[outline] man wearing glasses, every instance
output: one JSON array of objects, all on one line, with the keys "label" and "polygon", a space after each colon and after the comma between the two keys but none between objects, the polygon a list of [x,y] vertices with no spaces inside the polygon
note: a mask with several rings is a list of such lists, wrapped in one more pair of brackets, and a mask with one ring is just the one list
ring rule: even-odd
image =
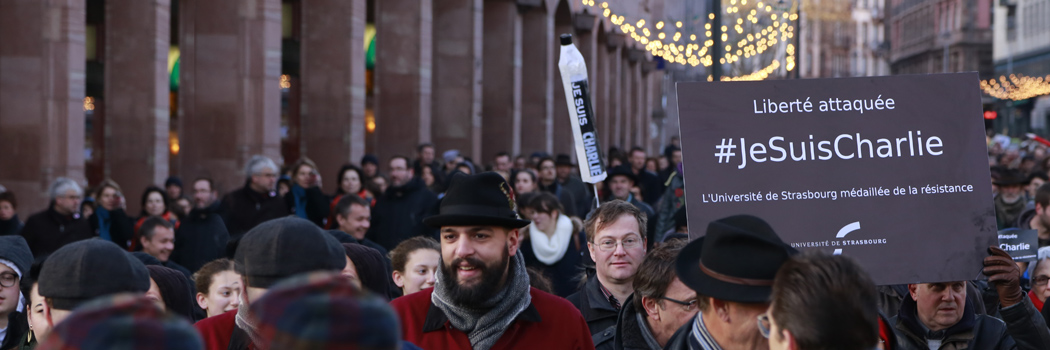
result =
[{"label": "man wearing glasses", "polygon": [[635,290],[632,284],[639,266],[646,254],[645,240],[647,216],[632,204],[621,200],[614,200],[602,204],[585,223],[588,250],[595,264],[596,275],[590,277],[580,291],[566,298],[579,310],[586,320],[592,335],[596,335],[616,324],[617,314],[624,303]]},{"label": "man wearing glasses", "polygon": [[89,223],[79,213],[81,202],[83,198],[83,189],[74,181],[67,178],[57,178],[50,187],[50,195],[51,201],[48,209],[33,215],[28,218],[22,231],[23,236],[36,258],[53,252],[65,245],[73,242],[94,237],[95,235]]},{"label": "man wearing glasses", "polygon": [[784,243],[767,223],[760,218],[748,215],[737,215],[717,220],[709,224],[704,238],[695,240],[683,248],[676,261],[676,274],[684,284],[697,292],[699,313],[676,332],[664,349],[676,350],[768,349],[768,340],[760,333],[756,323],[759,316],[767,311],[774,278],[779,268],[798,251]]},{"label": "man wearing glasses", "polygon": [[685,240],[671,240],[670,242],[659,244],[646,255],[633,282],[634,294],[626,300],[615,325],[595,337],[603,342],[595,344],[598,350],[613,349],[643,349],[658,350],[663,348],[677,329],[688,322],[697,314],[698,306],[697,293],[682,283],[675,273],[675,259],[685,244]]}]

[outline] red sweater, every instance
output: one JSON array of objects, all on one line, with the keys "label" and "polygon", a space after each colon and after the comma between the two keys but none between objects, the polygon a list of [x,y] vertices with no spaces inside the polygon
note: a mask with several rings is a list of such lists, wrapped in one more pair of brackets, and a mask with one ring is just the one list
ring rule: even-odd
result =
[{"label": "red sweater", "polygon": [[[503,349],[584,350],[594,349],[590,332],[585,320],[576,308],[565,299],[531,288],[531,304],[510,326],[491,349],[495,350]],[[399,316],[405,340],[425,349],[472,349],[468,335],[454,328],[441,311],[430,304],[433,287],[419,292],[395,299],[391,304]]]},{"label": "red sweater", "polygon": [[200,320],[194,326],[201,335],[204,341],[205,349],[210,350],[225,350],[229,348],[230,343],[235,326],[236,328],[235,319],[237,310],[232,310],[222,314]]}]

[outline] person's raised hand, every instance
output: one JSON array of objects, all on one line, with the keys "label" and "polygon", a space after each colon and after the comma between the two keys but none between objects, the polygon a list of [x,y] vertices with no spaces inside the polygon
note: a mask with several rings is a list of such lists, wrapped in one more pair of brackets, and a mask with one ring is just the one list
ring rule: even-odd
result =
[{"label": "person's raised hand", "polygon": [[988,277],[988,281],[995,287],[999,295],[1000,304],[1004,308],[1023,302],[1024,294],[1020,286],[1020,270],[1008,253],[995,246],[990,246],[988,250],[989,256],[983,259],[983,263],[984,267],[982,273]]}]

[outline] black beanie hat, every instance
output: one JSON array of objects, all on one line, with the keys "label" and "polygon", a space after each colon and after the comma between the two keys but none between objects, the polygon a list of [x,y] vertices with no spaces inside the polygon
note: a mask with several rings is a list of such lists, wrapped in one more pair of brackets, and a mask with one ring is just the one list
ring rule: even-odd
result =
[{"label": "black beanie hat", "polygon": [[6,236],[0,236],[0,259],[12,262],[18,270],[19,278],[28,274],[34,260],[32,253],[27,243],[23,237],[18,235],[10,235]]},{"label": "black beanie hat", "polygon": [[150,277],[157,285],[162,297],[163,301],[169,312],[183,317],[192,323],[193,319],[193,308],[196,304],[192,292],[190,283],[183,273],[173,269],[162,266],[154,265],[145,266],[149,270]]},{"label": "black beanie hat", "polygon": [[247,232],[241,239],[236,251],[234,260],[237,264],[237,272],[245,278],[249,287],[268,288],[279,280],[301,273],[323,270],[340,271],[345,267],[346,261],[344,249],[337,240],[310,221],[296,217],[285,217],[264,222]]},{"label": "black beanie hat", "polygon": [[388,300],[390,299],[389,281],[392,271],[388,271],[382,254],[376,249],[359,244],[353,243],[345,243],[341,245],[345,248],[346,255],[353,263],[358,276],[364,288]]},{"label": "black beanie hat", "polygon": [[75,242],[64,246],[52,253],[42,266],[38,284],[40,295],[52,299],[54,308],[61,310],[71,310],[85,302],[98,297],[124,292],[133,292],[144,293],[150,289],[149,275],[144,265],[114,243],[106,240],[90,239]]}]

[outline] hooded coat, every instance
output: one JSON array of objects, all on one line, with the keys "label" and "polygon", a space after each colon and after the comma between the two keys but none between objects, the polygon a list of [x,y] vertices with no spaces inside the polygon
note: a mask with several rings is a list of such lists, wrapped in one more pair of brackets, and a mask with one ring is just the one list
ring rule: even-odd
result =
[{"label": "hooded coat", "polygon": [[[1001,320],[990,316],[975,314],[974,309],[974,301],[967,299],[962,318],[959,322],[944,331],[943,340],[940,350],[971,349],[1007,350],[1011,349],[1026,350],[1046,349],[1046,345],[1050,343],[1050,331],[1039,313],[1028,298],[1023,298],[1021,303],[1000,310],[1002,316]],[[917,313],[917,303],[909,296],[904,297],[899,314],[888,322],[895,327],[897,349],[906,350],[928,349],[925,327],[921,325]]]},{"label": "hooded coat", "polygon": [[53,252],[65,245],[74,242],[95,237],[94,233],[89,223],[78,214],[69,216],[58,213],[52,204],[49,208],[29,217],[21,233],[26,240],[34,256],[39,257]]}]

